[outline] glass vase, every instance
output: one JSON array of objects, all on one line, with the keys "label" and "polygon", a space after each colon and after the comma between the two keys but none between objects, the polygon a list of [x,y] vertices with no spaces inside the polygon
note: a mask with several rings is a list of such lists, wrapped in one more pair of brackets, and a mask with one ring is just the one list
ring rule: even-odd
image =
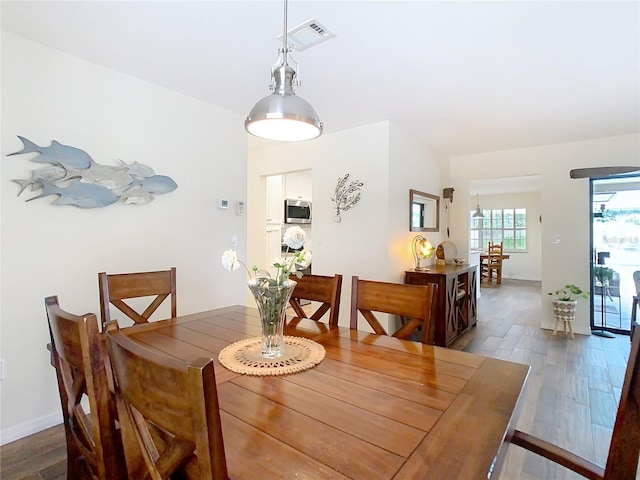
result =
[{"label": "glass vase", "polygon": [[286,318],[285,312],[292,293],[296,285],[295,281],[287,280],[281,285],[269,285],[265,279],[258,278],[249,281],[248,286],[254,296],[259,311],[261,322],[261,357],[273,359],[281,357],[284,353],[284,345],[283,330]]}]

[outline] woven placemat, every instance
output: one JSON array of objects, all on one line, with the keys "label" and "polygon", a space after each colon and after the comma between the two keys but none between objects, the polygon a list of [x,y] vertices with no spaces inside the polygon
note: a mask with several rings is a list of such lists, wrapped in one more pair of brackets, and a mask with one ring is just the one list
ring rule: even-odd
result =
[{"label": "woven placemat", "polygon": [[221,364],[231,371],[242,374],[262,376],[275,375],[284,375],[304,371],[320,363],[325,358],[325,350],[323,346],[307,338],[288,336],[284,336],[285,349],[282,357],[275,359],[267,359],[260,356],[260,347],[261,339],[258,337],[241,340],[226,347],[221,351],[218,358]]}]

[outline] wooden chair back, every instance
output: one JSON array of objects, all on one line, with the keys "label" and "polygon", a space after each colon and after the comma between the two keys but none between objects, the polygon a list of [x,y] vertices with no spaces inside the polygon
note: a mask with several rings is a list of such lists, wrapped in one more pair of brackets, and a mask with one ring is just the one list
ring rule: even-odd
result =
[{"label": "wooden chair back", "polygon": [[511,442],[553,461],[589,479],[619,480],[636,478],[640,453],[640,335],[636,334],[632,340],[630,353],[614,426],[606,465],[604,469],[596,464],[541,439],[517,430],[513,434]]},{"label": "wooden chair back", "polygon": [[[57,295],[44,298],[51,340],[51,349],[58,385],[62,408],[67,447],[67,479],[95,478],[102,480],[127,479],[121,442],[115,421],[115,406],[112,395],[109,389],[105,361],[106,355],[99,331],[96,314],[88,314],[77,316],[62,310],[59,305]],[[81,402],[86,395],[91,413],[85,412]]]},{"label": "wooden chair back", "polygon": [[481,274],[483,278],[487,278],[489,283],[491,283],[495,274],[496,281],[499,285],[502,279],[503,247],[503,242],[497,243],[489,242],[487,250],[487,258],[485,262],[483,262]]},{"label": "wooden chair back", "polygon": [[[296,286],[290,299],[290,304],[298,317],[308,318],[313,320],[318,321],[329,311],[329,325],[338,325],[339,310],[342,281],[342,275],[337,274],[333,276],[308,275],[298,278],[293,275],[289,278],[297,282]],[[300,304],[300,300],[308,300],[322,303],[309,317]]]},{"label": "wooden chair back", "polygon": [[107,344],[114,375],[115,391],[126,461],[132,478],[166,479],[170,477],[193,480],[228,479],[213,360],[202,358],[190,364],[151,351],[130,339],[118,329],[116,322],[107,324]]},{"label": "wooden chair back", "polygon": [[498,243],[489,243],[488,248],[488,262],[491,267],[501,267],[503,260],[503,242]]},{"label": "wooden chair back", "polygon": [[358,329],[358,312],[360,312],[377,335],[389,335],[373,312],[385,313],[400,316],[403,320],[403,324],[392,336],[405,339],[415,331],[421,328],[421,342],[427,344],[433,344],[432,308],[438,288],[437,284],[419,285],[414,285],[362,280],[353,275],[352,279],[350,329]]},{"label": "wooden chair back", "polygon": [[[176,268],[174,267],[169,270],[163,271],[117,274],[109,274],[102,272],[98,274],[101,315],[103,326],[111,320],[109,305],[111,303],[130,318],[137,324],[142,323],[147,323],[149,319],[162,303],[169,297],[171,302],[171,318],[175,318],[177,314]],[[123,300],[142,297],[154,297],[148,307],[141,313],[135,310]]]},{"label": "wooden chair back", "polygon": [[503,252],[503,242],[497,243],[493,242],[489,242],[488,247],[489,252],[493,254],[502,254]]}]

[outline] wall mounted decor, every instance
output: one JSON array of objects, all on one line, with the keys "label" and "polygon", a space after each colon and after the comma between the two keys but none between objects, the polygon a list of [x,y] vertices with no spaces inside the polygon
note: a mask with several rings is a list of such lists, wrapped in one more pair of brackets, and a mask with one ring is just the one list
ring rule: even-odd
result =
[{"label": "wall mounted decor", "polygon": [[19,197],[29,186],[31,191],[43,190],[40,194],[28,199],[29,201],[51,195],[59,195],[52,205],[72,205],[82,208],[95,208],[108,206],[117,202],[138,205],[146,204],[154,200],[154,195],[171,192],[177,188],[176,182],[168,176],[155,174],[154,170],[149,166],[136,162],[129,164],[121,160],[119,166],[111,166],[98,164],[84,151],[78,148],[62,144],[54,139],[49,147],[40,146],[19,135],[24,147],[21,151],[12,153],[7,156],[34,153],[39,153],[31,160],[37,163],[47,163],[51,165],[32,171],[32,178],[11,180],[20,186]]},{"label": "wall mounted decor", "polygon": [[335,196],[330,199],[336,203],[336,215],[333,217],[335,222],[341,222],[341,211],[345,211],[348,210],[357,204],[360,199],[360,190],[364,183],[358,180],[352,181],[348,184],[347,184],[350,174],[347,174],[338,179],[334,195]]},{"label": "wall mounted decor", "polygon": [[409,230],[413,232],[439,232],[440,208],[440,197],[436,195],[431,194],[412,189],[410,189],[409,202]]}]

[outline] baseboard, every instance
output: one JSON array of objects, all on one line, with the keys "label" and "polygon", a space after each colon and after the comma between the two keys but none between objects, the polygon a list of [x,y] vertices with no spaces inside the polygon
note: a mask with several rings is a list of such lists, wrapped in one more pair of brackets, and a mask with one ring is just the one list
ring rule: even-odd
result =
[{"label": "baseboard", "polygon": [[0,430],[0,445],[3,445],[25,437],[62,423],[62,413],[59,411],[47,415],[36,418],[15,426]]},{"label": "baseboard", "polygon": [[502,278],[505,279],[515,280],[530,281],[537,282],[541,282],[541,278],[532,278],[524,276],[521,276],[517,278],[516,277],[512,277],[506,276],[503,274]]}]

